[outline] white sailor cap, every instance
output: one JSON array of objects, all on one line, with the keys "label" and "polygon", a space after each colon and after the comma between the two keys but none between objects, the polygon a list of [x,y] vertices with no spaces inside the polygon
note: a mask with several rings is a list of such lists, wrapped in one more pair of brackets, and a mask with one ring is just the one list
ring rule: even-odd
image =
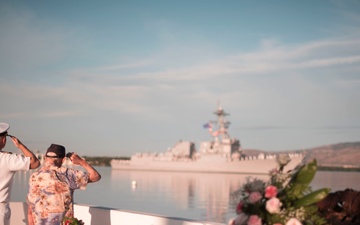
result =
[{"label": "white sailor cap", "polygon": [[7,134],[7,130],[10,128],[9,124],[5,123],[0,123],[0,136],[6,135]]}]

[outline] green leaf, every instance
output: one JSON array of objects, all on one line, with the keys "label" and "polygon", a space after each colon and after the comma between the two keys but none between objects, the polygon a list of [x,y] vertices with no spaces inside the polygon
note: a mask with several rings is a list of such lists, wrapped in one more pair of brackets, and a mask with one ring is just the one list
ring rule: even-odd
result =
[{"label": "green leaf", "polygon": [[313,179],[317,170],[317,165],[316,158],[309,163],[300,167],[300,169],[292,176],[286,189],[287,194],[293,195],[296,196],[301,196],[302,193],[307,190],[309,185]]},{"label": "green leaf", "polygon": [[299,208],[303,206],[307,206],[320,201],[326,197],[330,191],[330,189],[328,188],[322,188],[307,195],[298,200],[294,201],[294,207]]},{"label": "green leaf", "polygon": [[292,178],[293,181],[291,182],[301,183],[307,186],[308,185],[310,184],[314,177],[317,170],[317,164],[316,159],[312,160],[312,161],[305,165],[297,171]]}]

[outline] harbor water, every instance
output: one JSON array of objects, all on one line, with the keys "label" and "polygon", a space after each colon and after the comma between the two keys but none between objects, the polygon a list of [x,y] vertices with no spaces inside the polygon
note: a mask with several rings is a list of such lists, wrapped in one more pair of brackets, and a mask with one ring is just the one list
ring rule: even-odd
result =
[{"label": "harbor water", "polygon": [[[75,202],[81,204],[111,208],[129,211],[141,212],[149,214],[155,214],[169,217],[184,218],[196,220],[218,222],[227,224],[230,218],[235,217],[235,208],[238,201],[238,197],[235,193],[242,185],[248,176],[256,176],[254,175],[236,174],[200,173],[160,172],[138,171],[129,171],[113,170],[109,167],[97,167],[96,169],[101,173],[102,178],[98,183],[89,184],[86,190],[77,190],[75,193]],[[313,190],[325,187],[330,187],[332,192],[350,188],[356,190],[360,190],[360,172],[350,172],[318,171],[311,185]],[[14,183],[12,191],[12,202],[26,201],[26,197],[28,185],[28,180],[31,172],[18,172],[14,178]],[[268,179],[268,175],[255,175],[259,178],[266,180]]]}]

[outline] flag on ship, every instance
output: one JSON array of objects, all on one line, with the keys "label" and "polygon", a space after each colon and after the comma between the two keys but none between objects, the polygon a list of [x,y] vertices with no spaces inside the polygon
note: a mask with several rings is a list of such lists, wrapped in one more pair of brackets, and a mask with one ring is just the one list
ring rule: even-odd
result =
[{"label": "flag on ship", "polygon": [[212,124],[211,123],[207,123],[202,126],[207,129],[209,128],[212,128]]},{"label": "flag on ship", "polygon": [[214,137],[219,135],[219,131],[215,131],[212,133],[212,137],[213,135]]}]

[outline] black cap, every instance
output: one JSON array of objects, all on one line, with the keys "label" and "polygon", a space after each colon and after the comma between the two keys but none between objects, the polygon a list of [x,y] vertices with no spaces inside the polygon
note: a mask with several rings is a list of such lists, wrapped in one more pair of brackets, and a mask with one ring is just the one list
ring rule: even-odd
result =
[{"label": "black cap", "polygon": [[52,145],[47,149],[46,156],[46,157],[51,158],[64,158],[65,156],[65,147],[61,145],[54,144],[50,144]]}]

